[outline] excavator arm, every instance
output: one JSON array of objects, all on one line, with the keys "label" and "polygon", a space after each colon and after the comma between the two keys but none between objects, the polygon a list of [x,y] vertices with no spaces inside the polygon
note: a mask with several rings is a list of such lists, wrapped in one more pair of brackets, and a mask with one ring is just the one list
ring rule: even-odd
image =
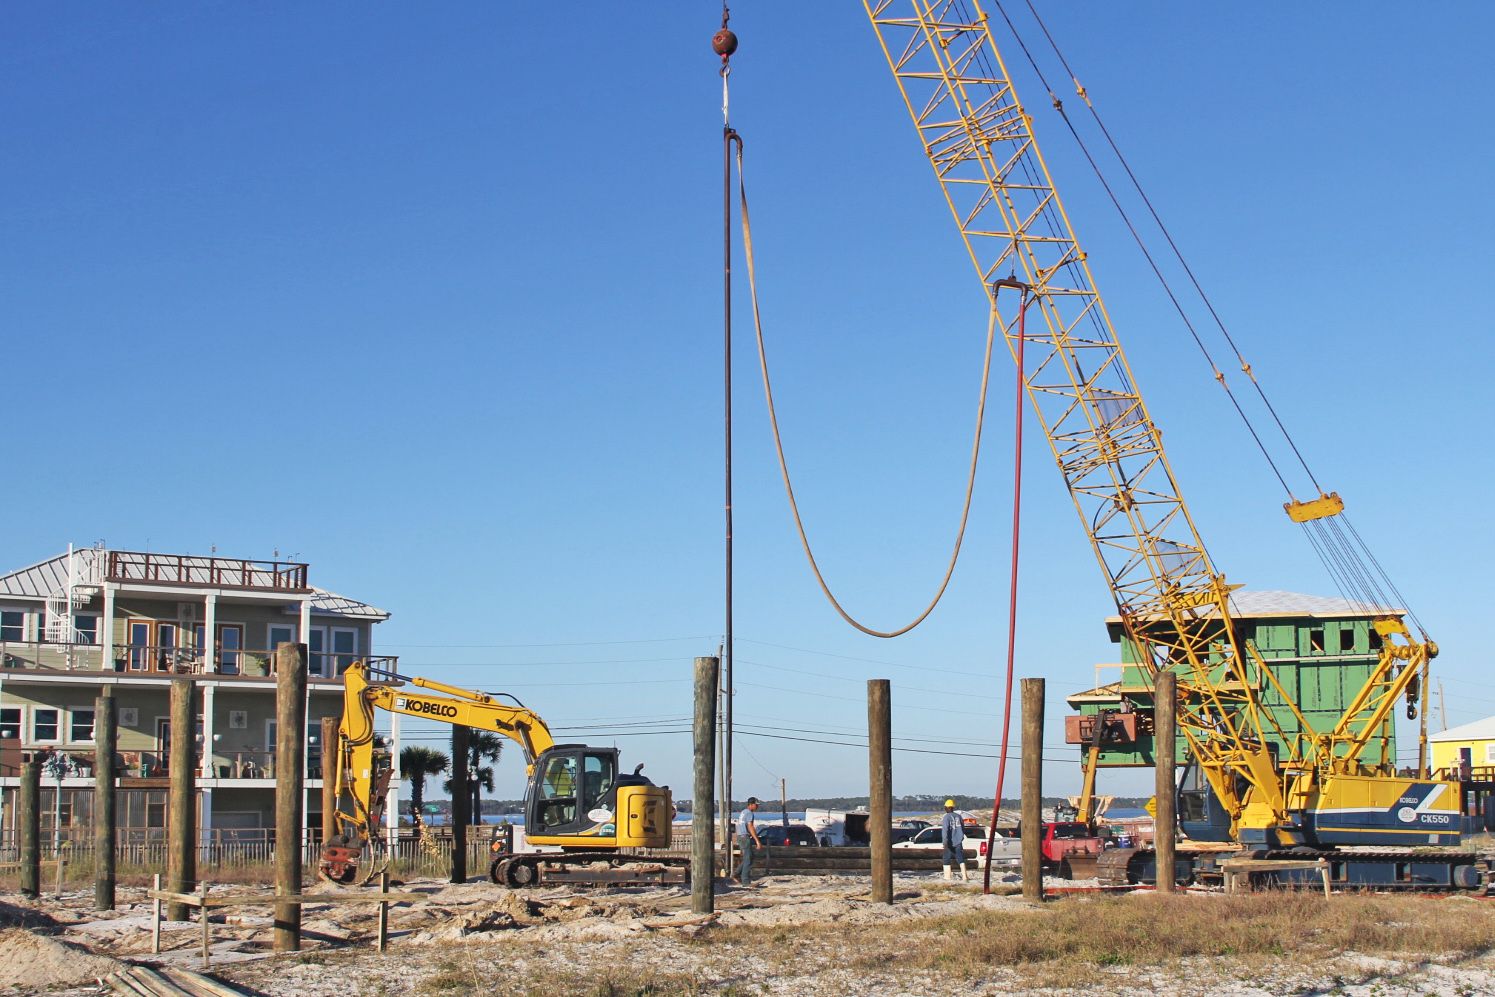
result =
[{"label": "excavator arm", "polygon": [[[374,715],[379,710],[500,734],[516,742],[524,752],[527,770],[526,839],[534,846],[556,846],[566,851],[609,860],[632,848],[666,848],[670,844],[673,803],[668,787],[656,786],[636,768],[631,775],[619,771],[617,748],[555,743],[545,720],[514,699],[372,668],[367,662],[357,662],[344,673],[344,704],[332,773],[337,798],[333,835],[324,843],[320,872],[331,881],[353,882],[364,846],[379,847],[378,828],[393,767],[389,755],[375,734]],[[522,886],[540,875],[538,863],[522,855],[509,860],[515,873],[504,880]],[[371,869],[365,881],[387,862]]]},{"label": "excavator arm", "polygon": [[349,881],[363,846],[370,842],[381,817],[392,767],[375,735],[374,713],[376,709],[498,733],[515,741],[524,752],[528,774],[533,774],[535,761],[555,744],[544,720],[518,702],[502,702],[500,697],[423,678],[403,676],[373,668],[361,660],[344,672],[344,703],[331,775],[335,780],[335,835],[324,845],[323,872],[332,880]]}]

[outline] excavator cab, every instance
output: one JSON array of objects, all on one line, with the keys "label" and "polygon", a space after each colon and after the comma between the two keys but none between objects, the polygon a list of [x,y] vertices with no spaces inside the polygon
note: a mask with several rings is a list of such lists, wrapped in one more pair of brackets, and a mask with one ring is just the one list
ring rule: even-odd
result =
[{"label": "excavator cab", "polygon": [[535,760],[526,801],[526,838],[536,845],[558,845],[567,849],[602,850],[623,847],[668,847],[670,831],[669,792],[638,773],[620,774],[617,749],[575,745],[558,745],[547,750]]}]

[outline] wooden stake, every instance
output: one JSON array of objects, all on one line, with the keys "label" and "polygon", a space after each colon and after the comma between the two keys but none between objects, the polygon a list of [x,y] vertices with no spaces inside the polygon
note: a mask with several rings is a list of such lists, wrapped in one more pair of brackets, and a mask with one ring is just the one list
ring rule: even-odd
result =
[{"label": "wooden stake", "polygon": [[1154,750],[1156,768],[1154,849],[1156,858],[1156,889],[1162,893],[1175,892],[1176,758],[1177,677],[1175,672],[1164,670],[1158,673],[1155,681]]},{"label": "wooden stake", "polygon": [[41,762],[34,759],[22,764],[17,804],[17,824],[19,833],[20,891],[23,896],[34,899],[40,896],[40,819],[39,806]]},{"label": "wooden stake", "polygon": [[[170,892],[187,893],[194,889],[197,846],[195,830],[194,797],[194,740],[195,734],[194,699],[195,688],[190,677],[173,680],[170,692],[170,739],[168,763],[169,782],[168,821],[167,887]],[[190,916],[188,906],[171,901],[167,906],[167,920],[187,921]]]},{"label": "wooden stake", "polygon": [[[337,802],[336,788],[338,771],[342,763],[342,757],[339,730],[339,719],[335,717],[324,717],[321,721],[322,827],[322,838],[325,843],[337,833],[335,817]],[[376,833],[377,829],[371,828],[370,833]]]},{"label": "wooden stake", "polygon": [[200,906],[201,938],[201,949],[202,963],[205,969],[209,964],[210,958],[210,912],[206,902],[209,887],[206,882],[201,882],[198,889],[199,895],[204,901]]},{"label": "wooden stake", "polygon": [[[386,898],[379,902],[377,928],[378,932],[377,943],[379,953],[383,953],[387,950],[388,942],[389,914],[389,902]],[[387,867],[380,874],[380,893],[386,895],[390,892],[390,874]]]},{"label": "wooden stake", "polygon": [[886,679],[872,679],[867,682],[868,711],[870,805],[869,809],[871,892],[871,901],[892,904],[891,802],[891,717],[890,681]]},{"label": "wooden stake", "polygon": [[[276,813],[275,859],[276,893],[282,896],[300,895],[302,884],[303,821],[305,804],[304,778],[307,660],[307,644],[280,643],[275,653],[277,730],[275,807]],[[301,906],[294,903],[277,903],[275,908],[273,946],[274,951],[300,951]]]},{"label": "wooden stake", "polygon": [[451,795],[452,834],[451,883],[464,883],[467,878],[466,846],[470,799],[468,759],[470,736],[469,728],[459,725],[452,728],[451,751],[452,790]]},{"label": "wooden stake", "polygon": [[94,793],[95,899],[96,911],[114,910],[116,891],[116,857],[117,837],[116,792],[117,717],[113,686],[105,686],[95,703],[95,789]]},{"label": "wooden stake", "polygon": [[162,902],[159,897],[162,885],[161,875],[157,872],[153,877],[153,893],[157,895],[152,897],[152,954],[159,954],[161,950],[161,944]]},{"label": "wooden stake", "polygon": [[1024,678],[1021,683],[1022,734],[1021,763],[1022,780],[1021,793],[1021,861],[1023,895],[1025,900],[1037,903],[1043,900],[1043,883],[1042,844],[1043,834],[1042,811],[1042,749],[1044,730],[1045,679],[1040,678]]},{"label": "wooden stake", "polygon": [[693,781],[691,855],[690,877],[691,881],[692,913],[709,914],[714,911],[715,828],[714,823],[714,778],[716,762],[716,694],[720,663],[717,657],[695,657],[694,666]]}]

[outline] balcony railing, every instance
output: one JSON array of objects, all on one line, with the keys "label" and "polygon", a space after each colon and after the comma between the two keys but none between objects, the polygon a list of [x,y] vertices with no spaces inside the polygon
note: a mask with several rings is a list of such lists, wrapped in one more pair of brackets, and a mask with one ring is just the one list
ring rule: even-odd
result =
[{"label": "balcony railing", "polygon": [[307,590],[308,565],[304,563],[114,551],[109,551],[105,573],[106,580],[113,582],[251,589],[281,592],[303,592]]},{"label": "balcony railing", "polygon": [[[101,646],[93,644],[73,644],[27,641],[0,641],[0,668],[54,671],[110,671],[129,674],[208,674],[205,651],[196,648],[155,645],[123,645],[114,647],[112,660],[104,662]],[[270,677],[276,674],[274,649],[230,649],[218,648],[213,674],[252,677]],[[309,673],[312,678],[334,678],[357,660],[363,659],[380,668],[393,671],[397,660],[393,657],[376,657],[347,653],[315,652],[309,654]]]}]

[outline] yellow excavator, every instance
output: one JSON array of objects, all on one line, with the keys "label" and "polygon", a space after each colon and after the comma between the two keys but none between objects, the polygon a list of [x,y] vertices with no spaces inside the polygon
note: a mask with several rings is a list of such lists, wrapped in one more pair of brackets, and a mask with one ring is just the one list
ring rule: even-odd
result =
[{"label": "yellow excavator", "polygon": [[[323,877],[342,884],[356,881],[365,847],[373,854],[383,847],[377,832],[392,772],[392,759],[375,734],[375,709],[501,734],[517,742],[524,752],[528,775],[525,809],[526,839],[530,845],[551,850],[511,854],[494,865],[493,879],[515,887],[546,881],[618,883],[680,881],[682,873],[669,858],[644,861],[624,849],[666,849],[670,844],[673,805],[669,788],[656,786],[636,768],[632,774],[619,773],[618,749],[555,743],[545,720],[511,696],[464,689],[428,679],[404,676],[358,661],[344,672],[344,703],[336,748],[334,833],[324,844],[319,870]],[[387,865],[387,859],[374,863],[363,883]]]}]

